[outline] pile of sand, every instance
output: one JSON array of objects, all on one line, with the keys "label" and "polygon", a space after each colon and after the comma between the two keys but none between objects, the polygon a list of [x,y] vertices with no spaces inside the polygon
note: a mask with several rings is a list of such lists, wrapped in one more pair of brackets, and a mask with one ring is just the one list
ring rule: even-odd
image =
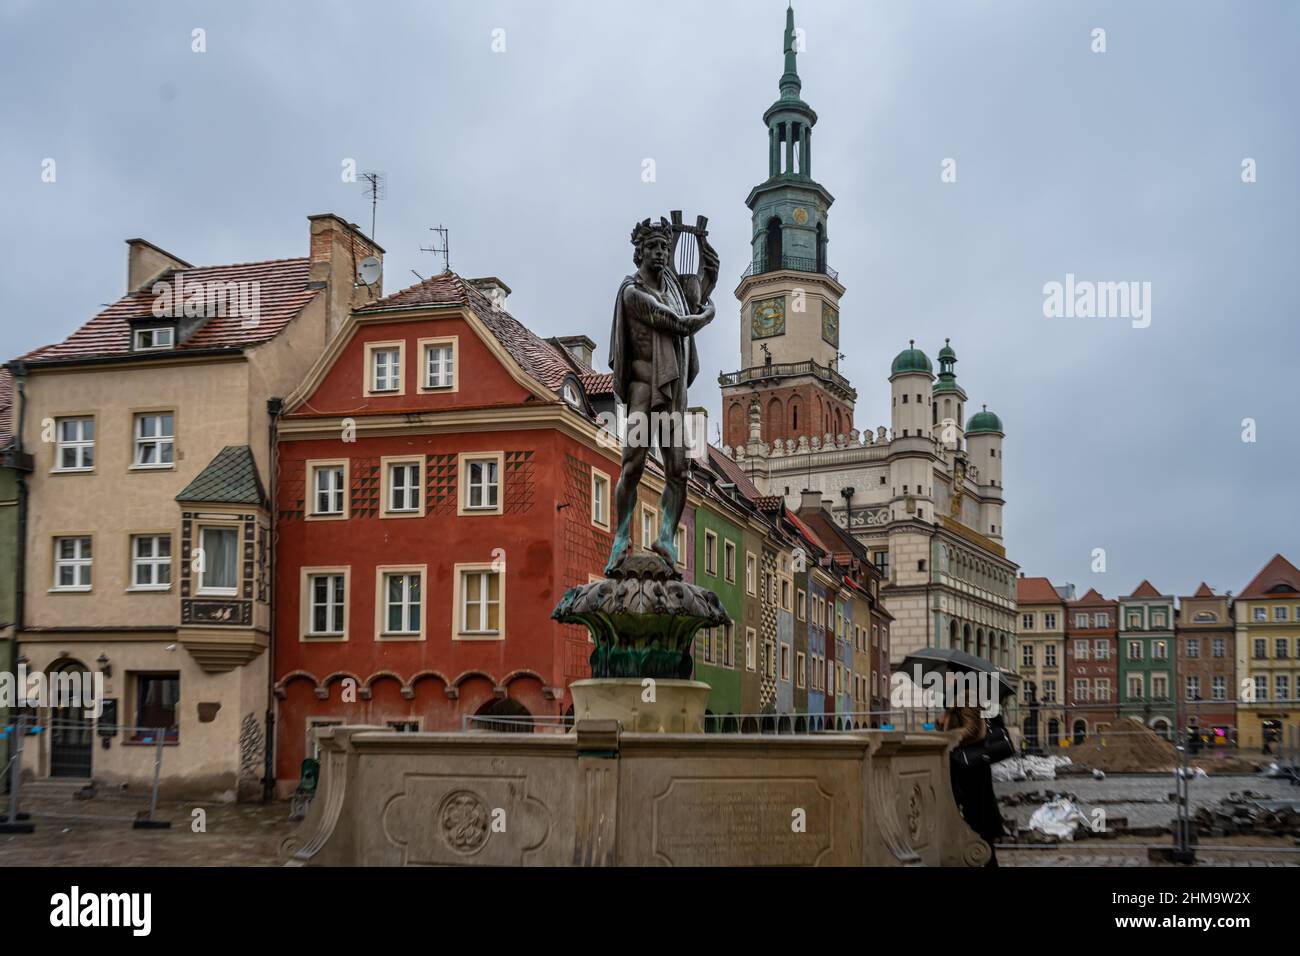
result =
[{"label": "pile of sand", "polygon": [[1135,718],[1123,718],[1103,732],[1090,734],[1083,743],[1070,748],[1069,753],[1075,764],[1109,773],[1148,772],[1173,771],[1176,757],[1181,766],[1181,755],[1177,754],[1173,745]]}]

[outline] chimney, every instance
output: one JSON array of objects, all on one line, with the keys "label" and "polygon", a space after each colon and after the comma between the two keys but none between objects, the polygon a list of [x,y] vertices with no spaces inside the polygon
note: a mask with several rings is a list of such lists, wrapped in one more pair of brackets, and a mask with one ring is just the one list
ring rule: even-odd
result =
[{"label": "chimney", "polygon": [[310,239],[310,258],[309,288],[326,289],[327,338],[331,338],[345,323],[352,310],[361,308],[382,297],[382,276],[371,286],[365,285],[358,276],[357,267],[365,258],[373,256],[379,259],[382,267],[384,249],[362,234],[360,227],[332,214],[309,215]]},{"label": "chimney", "polygon": [[495,310],[504,311],[506,307],[506,300],[512,290],[503,281],[494,276],[490,276],[466,280],[491,301]]},{"label": "chimney", "polygon": [[801,493],[801,500],[799,512],[808,511],[819,511],[822,507],[822,492],[819,490],[803,489]]},{"label": "chimney", "polygon": [[127,295],[148,287],[159,277],[169,270],[194,268],[191,264],[140,238],[126,240],[128,247],[128,272]]},{"label": "chimney", "polygon": [[559,336],[556,340],[580,366],[589,371],[593,371],[592,359],[596,343],[586,335]]}]

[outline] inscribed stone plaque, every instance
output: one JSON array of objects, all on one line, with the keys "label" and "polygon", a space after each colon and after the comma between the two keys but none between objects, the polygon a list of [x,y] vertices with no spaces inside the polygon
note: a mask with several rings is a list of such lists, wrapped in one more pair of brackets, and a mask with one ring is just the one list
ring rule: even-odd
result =
[{"label": "inscribed stone plaque", "polygon": [[815,778],[767,778],[677,778],[654,800],[652,845],[656,861],[678,866],[816,865],[831,849],[830,824],[832,797],[819,787]]}]

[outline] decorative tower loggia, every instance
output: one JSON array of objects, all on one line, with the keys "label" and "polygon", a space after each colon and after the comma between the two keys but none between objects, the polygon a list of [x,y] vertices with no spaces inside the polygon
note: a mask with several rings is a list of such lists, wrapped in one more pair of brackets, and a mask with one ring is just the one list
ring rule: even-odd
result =
[{"label": "decorative tower loggia", "polygon": [[811,176],[812,133],[818,115],[802,98],[796,59],[800,42],[789,7],[784,36],[784,69],[779,82],[780,97],[762,114],[767,131],[767,178],[751,190],[746,202],[752,213],[751,261],[735,293],[740,302],[740,370],[722,375],[724,445],[744,447],[749,437],[749,408],[756,399],[760,407],[763,443],[796,440],[801,436],[823,438],[851,433],[856,393],[840,370],[840,298],[845,290],[827,263],[827,216],[834,197]]}]

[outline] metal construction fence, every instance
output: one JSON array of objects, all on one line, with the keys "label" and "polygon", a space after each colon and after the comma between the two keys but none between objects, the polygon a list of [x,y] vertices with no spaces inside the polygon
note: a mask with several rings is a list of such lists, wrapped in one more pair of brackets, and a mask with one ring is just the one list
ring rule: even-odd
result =
[{"label": "metal construction fence", "polygon": [[[125,736],[134,745],[150,749],[152,756],[152,781],[145,794],[137,790],[99,792],[90,774],[89,749],[94,746],[96,730],[89,720],[56,716],[43,720],[19,712],[0,732],[9,742],[9,757],[3,777],[7,791],[6,810],[0,817],[0,832],[31,832],[35,821],[44,818],[130,824],[135,829],[169,828],[171,822],[157,818],[159,787],[167,743],[176,741],[177,727],[151,728],[114,724],[112,730]],[[41,737],[49,741],[46,752],[49,776],[34,782],[24,781],[24,752]],[[31,791],[42,791],[62,781],[70,782],[69,799],[57,800],[41,799],[39,810],[24,810],[23,792],[25,786]]]}]

